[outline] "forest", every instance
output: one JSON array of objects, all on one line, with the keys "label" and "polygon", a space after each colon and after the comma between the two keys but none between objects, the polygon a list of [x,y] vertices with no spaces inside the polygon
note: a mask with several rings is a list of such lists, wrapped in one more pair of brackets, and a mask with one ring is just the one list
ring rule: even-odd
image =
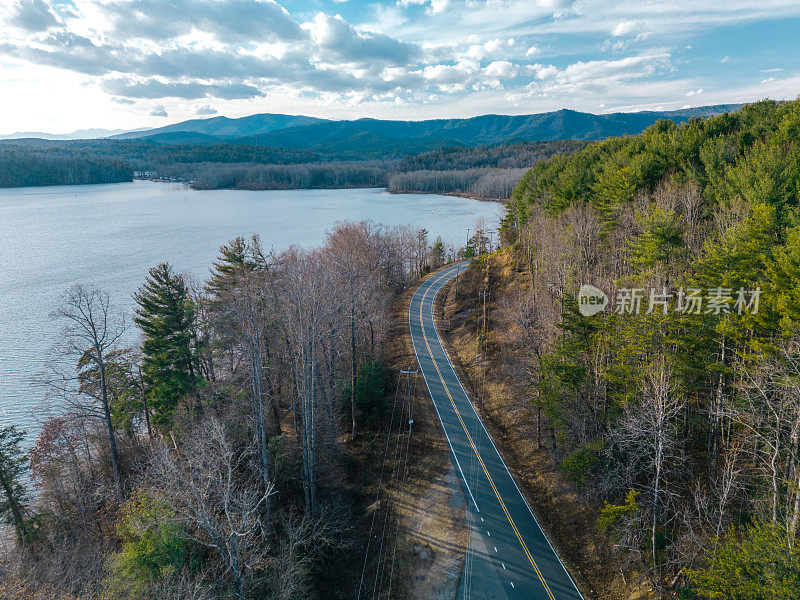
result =
[{"label": "forest", "polygon": [[0,188],[7,187],[112,183],[133,181],[133,169],[122,161],[72,153],[57,155],[37,149],[23,149],[0,146]]},{"label": "forest", "polygon": [[[514,268],[528,282],[492,304],[508,316],[508,329],[480,339],[487,354],[507,358],[503,371],[525,390],[537,422],[538,441],[587,504],[598,507],[595,526],[623,571],[645,573],[656,596],[690,599],[766,600],[800,598],[800,553],[797,534],[800,517],[800,133],[800,102],[760,101],[736,112],[683,123],[657,122],[640,135],[606,140],[534,165],[514,191],[502,227],[503,242]],[[583,314],[579,291],[587,283],[606,293],[610,306],[593,316]],[[484,259],[473,265],[483,282]]]},{"label": "forest", "polygon": [[[348,155],[320,154],[310,151],[224,143],[163,143],[153,140],[132,140],[114,139],[59,142],[32,139],[0,142],[0,188],[28,185],[63,185],[73,183],[102,183],[131,180],[130,172],[146,173],[149,178],[177,180],[188,183],[197,189],[237,189],[260,190],[386,187],[395,192],[449,193],[489,199],[507,199],[525,170],[537,162],[561,153],[569,153],[584,147],[587,143],[567,141],[517,143],[509,145],[469,147],[443,147],[416,155],[397,158],[386,156],[355,160]],[[119,170],[127,179],[110,177]]]},{"label": "forest", "polygon": [[[206,282],[193,281],[164,264],[155,265],[134,295],[135,314],[120,313],[103,290],[78,284],[67,291],[53,314],[53,326],[62,332],[49,367],[36,378],[40,389],[60,409],[42,427],[31,448],[14,425],[0,430],[0,513],[12,528],[0,564],[0,598],[53,599],[277,599],[354,598],[362,595],[363,574],[368,571],[369,593],[403,598],[401,574],[388,559],[389,543],[403,543],[389,535],[384,560],[373,575],[363,523],[371,517],[365,491],[378,474],[365,459],[383,449],[379,435],[409,445],[407,433],[392,432],[388,396],[397,399],[394,376],[388,369],[385,353],[392,301],[411,282],[452,257],[440,240],[428,241],[427,232],[362,223],[337,223],[320,249],[267,253],[259,237],[237,238],[222,247]],[[128,346],[133,330],[141,336],[141,344]]]}]

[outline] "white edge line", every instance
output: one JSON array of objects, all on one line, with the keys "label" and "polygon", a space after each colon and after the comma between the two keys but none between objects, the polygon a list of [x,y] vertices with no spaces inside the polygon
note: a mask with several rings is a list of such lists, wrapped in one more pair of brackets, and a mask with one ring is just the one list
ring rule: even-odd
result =
[{"label": "white edge line", "polygon": [[433,308],[435,304],[436,294],[431,303],[431,313],[434,329],[440,341],[440,345],[456,380],[457,380],[475,415],[482,426],[487,436],[521,497],[523,501],[537,525],[537,526],[564,570],[580,597],[585,600],[581,592],[547,536],[541,526],[522,492],[490,435],[461,382],[451,362],[446,348],[441,342],[441,336],[439,335]]},{"label": "white edge line", "polygon": [[[413,295],[409,305],[409,330],[412,340],[412,346],[426,385],[430,396],[440,422],[442,429],[446,436],[451,453],[460,472],[465,485],[474,504],[477,512],[480,513],[480,510],[469,486],[451,442],[438,409],[432,395],[427,379],[414,343],[413,335],[411,335],[411,308],[417,293],[424,287],[420,285]],[[420,315],[422,311],[422,304],[420,301]]]}]

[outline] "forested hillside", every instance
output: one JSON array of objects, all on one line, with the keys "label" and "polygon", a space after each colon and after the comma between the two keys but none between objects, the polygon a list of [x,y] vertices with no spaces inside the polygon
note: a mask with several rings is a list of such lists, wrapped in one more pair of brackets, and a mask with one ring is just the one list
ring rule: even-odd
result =
[{"label": "forested hillside", "polygon": [[[66,291],[53,313],[53,328],[61,332],[55,357],[36,381],[55,407],[29,450],[15,425],[0,429],[0,516],[7,524],[0,559],[0,598],[48,600],[308,599],[355,598],[368,586],[370,596],[408,599],[407,556],[415,556],[397,525],[385,491],[406,481],[408,455],[419,451],[408,430],[405,380],[396,381],[388,362],[393,300],[407,286],[448,258],[441,239],[431,243],[426,232],[361,223],[338,223],[321,248],[267,254],[258,238],[236,238],[221,248],[207,281],[193,284],[165,263],[154,266],[133,296],[137,307],[132,317],[117,311],[104,291],[78,284]],[[142,343],[128,347],[129,328],[135,326]]]},{"label": "forested hillside", "polygon": [[[800,518],[800,118],[800,101],[785,103],[762,101],[732,113],[683,123],[658,122],[640,135],[607,140],[533,166],[514,191],[503,225],[503,237],[531,283],[504,303],[522,343],[517,375],[532,388],[531,402],[542,411],[542,439],[564,474],[589,501],[601,504],[596,524],[617,557],[633,569],[646,571],[654,588],[686,598],[769,599],[797,598],[800,581],[798,526]],[[584,316],[578,291],[586,283],[606,292],[610,305],[594,316]],[[489,337],[486,352],[504,341]]]},{"label": "forested hillside", "polygon": [[[101,183],[106,181],[82,181],[78,165],[91,164],[127,165],[134,171],[152,178],[172,179],[189,183],[197,189],[239,189],[262,190],[371,187],[387,187],[392,191],[403,192],[451,193],[490,199],[507,199],[526,169],[539,161],[559,153],[568,153],[585,146],[585,142],[564,141],[524,143],[497,147],[443,147],[430,152],[398,159],[348,161],[303,150],[291,150],[253,145],[235,145],[223,143],[192,143],[170,144],[161,143],[151,138],[144,140],[85,140],[61,142],[40,140],[21,140],[0,142],[0,151],[16,157],[15,170],[9,171],[7,185],[50,185],[47,179],[36,179],[34,174],[42,171],[40,161],[48,161],[50,171],[62,173],[62,179],[52,179],[52,183],[67,183],[70,171],[79,183]],[[18,183],[23,174],[35,183]],[[18,177],[12,180],[10,173],[17,173]]]},{"label": "forested hillside", "polygon": [[[198,188],[276,189],[330,187],[359,187],[386,186],[397,192],[450,193],[505,200],[517,181],[520,171],[557,153],[569,153],[584,146],[587,140],[600,140],[611,136],[637,133],[661,118],[681,123],[698,114],[715,114],[732,107],[724,105],[663,112],[618,113],[599,115],[566,110],[527,115],[485,115],[464,119],[438,119],[418,121],[393,121],[373,119],[334,121],[299,116],[264,114],[232,119],[221,117],[192,120],[152,130],[135,132],[102,140],[53,141],[33,139],[4,141],[0,147],[17,153],[23,169],[32,158],[26,151],[49,157],[51,170],[67,171],[76,165],[75,158],[91,161],[102,158],[126,163],[134,171],[148,173],[152,176],[196,183]],[[9,185],[47,185],[47,178],[38,183],[27,183],[17,177]],[[81,174],[76,172],[72,178],[83,183]],[[298,165],[290,168],[273,168],[277,165]],[[31,162],[29,170],[42,169]]]},{"label": "forested hillside", "polygon": [[56,156],[46,152],[25,148],[0,146],[0,188],[9,187],[85,184],[110,183],[132,181],[133,172],[130,166],[120,161],[79,154],[68,153]]}]

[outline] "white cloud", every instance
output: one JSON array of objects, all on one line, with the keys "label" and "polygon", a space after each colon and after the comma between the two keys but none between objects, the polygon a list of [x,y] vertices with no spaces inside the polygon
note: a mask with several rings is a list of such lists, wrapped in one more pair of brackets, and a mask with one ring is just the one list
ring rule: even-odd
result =
[{"label": "white cloud", "polygon": [[[750,49],[737,49],[720,61],[729,64],[717,74],[711,69],[702,78],[686,77],[688,59],[720,60],[703,49],[713,42],[715,30],[733,24],[743,27],[766,20],[800,16],[797,0],[746,0],[674,2],[667,0],[625,0],[602,4],[564,0],[397,0],[356,11],[350,1],[346,18],[335,14],[333,2],[294,0],[298,14],[289,13],[277,0],[0,0],[0,21],[9,26],[0,30],[0,84],[8,109],[0,115],[0,124],[26,122],[35,130],[60,119],[71,124],[62,130],[91,126],[136,127],[157,102],[172,118],[188,118],[208,104],[223,114],[299,111],[326,116],[388,115],[411,118],[469,112],[546,110],[556,105],[595,110],[601,102],[611,110],[663,106],[677,108],[689,98],[704,103],[731,101],[725,94],[743,62],[737,59]],[[784,52],[763,57],[761,79],[751,77],[750,94],[794,97],[789,78],[779,76],[791,49],[778,48]],[[47,98],[41,83],[59,80],[59,95],[69,98],[59,115],[34,98]]]},{"label": "white cloud", "polygon": [[450,5],[450,0],[397,0],[397,5],[404,8],[414,5],[422,6],[426,6],[429,13],[434,14],[440,13],[446,10]]},{"label": "white cloud", "polygon": [[626,35],[632,32],[637,25],[636,21],[625,21],[617,24],[612,31],[610,35],[617,37]]},{"label": "white cloud", "polygon": [[700,95],[704,93],[704,90],[701,88],[697,88],[699,89],[688,91],[685,95],[686,97],[690,97]]},{"label": "white cloud", "polygon": [[499,38],[495,38],[484,43],[483,47],[486,52],[490,54],[497,52],[502,46],[503,42]]},{"label": "white cloud", "polygon": [[157,117],[161,117],[163,118],[168,117],[168,113],[163,105],[157,105],[149,112],[150,116]]},{"label": "white cloud", "polygon": [[517,69],[511,62],[503,60],[505,61],[494,61],[487,65],[484,70],[487,76],[495,78],[509,78],[517,76]]}]

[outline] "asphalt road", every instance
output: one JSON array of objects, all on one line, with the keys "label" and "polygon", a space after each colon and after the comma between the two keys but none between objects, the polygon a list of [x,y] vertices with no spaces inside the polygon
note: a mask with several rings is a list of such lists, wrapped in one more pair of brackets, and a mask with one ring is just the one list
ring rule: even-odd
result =
[{"label": "asphalt road", "polygon": [[412,298],[409,311],[409,322],[414,348],[427,386],[450,446],[452,460],[461,478],[467,500],[471,507],[472,537],[471,548],[481,548],[480,554],[470,558],[472,598],[496,598],[546,600],[581,600],[582,596],[541,528],[485,428],[460,382],[441,343],[434,321],[434,300],[441,287],[466,268],[466,262],[447,268],[433,275],[421,285]]}]

